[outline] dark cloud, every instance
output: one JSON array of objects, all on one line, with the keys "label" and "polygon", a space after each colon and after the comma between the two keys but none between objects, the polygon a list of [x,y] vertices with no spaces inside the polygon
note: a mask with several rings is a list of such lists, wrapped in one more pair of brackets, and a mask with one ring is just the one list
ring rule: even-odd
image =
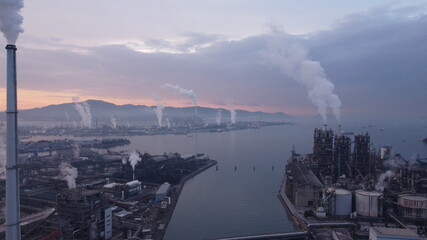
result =
[{"label": "dark cloud", "polygon": [[[38,49],[33,46],[19,51],[19,67],[20,87],[34,89],[55,91],[78,89],[84,94],[102,97],[127,98],[150,98],[154,92],[165,100],[177,97],[159,87],[166,82],[194,90],[198,97],[201,105],[216,103],[227,104],[226,99],[234,98],[236,104],[261,108],[267,106],[277,109],[296,108],[312,109],[314,115],[316,110],[307,98],[307,93],[303,87],[281,75],[279,71],[263,64],[260,54],[266,48],[268,35],[259,35],[231,41],[225,40],[223,36],[188,33],[183,36],[186,40],[177,45],[165,40],[154,39],[144,42],[152,48],[160,48],[173,50],[180,53],[170,53],[160,52],[148,53],[140,52],[123,45],[113,45],[87,48],[72,46],[62,46],[60,40],[52,40],[48,43],[39,43],[53,48]],[[338,24],[331,30],[305,36],[295,36],[283,35],[284,41],[297,41],[306,46],[312,60],[320,62],[324,69],[328,78],[335,84],[335,88],[343,103],[343,113],[354,112],[401,116],[426,114],[427,69],[424,65],[427,61],[427,16],[410,9],[402,9],[396,10],[384,9],[369,13],[350,16]]]}]

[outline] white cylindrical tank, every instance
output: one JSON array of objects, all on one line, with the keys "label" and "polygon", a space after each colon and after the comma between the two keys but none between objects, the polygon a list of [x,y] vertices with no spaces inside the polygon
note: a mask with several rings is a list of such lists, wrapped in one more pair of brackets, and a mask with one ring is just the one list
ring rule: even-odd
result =
[{"label": "white cylindrical tank", "polygon": [[359,190],[358,189],[355,193],[356,197],[356,211],[359,215],[367,217],[377,217],[381,215],[381,209],[380,201],[379,201],[382,196],[382,193],[378,192]]},{"label": "white cylindrical tank", "polygon": [[343,189],[335,189],[335,214],[338,216],[349,216],[352,211],[352,194],[350,191]]}]

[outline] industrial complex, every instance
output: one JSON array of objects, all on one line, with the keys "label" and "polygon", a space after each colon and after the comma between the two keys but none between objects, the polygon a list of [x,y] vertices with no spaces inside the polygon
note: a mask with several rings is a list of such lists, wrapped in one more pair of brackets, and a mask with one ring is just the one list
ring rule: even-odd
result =
[{"label": "industrial complex", "polygon": [[[161,155],[152,155],[136,151],[130,152],[117,152],[102,149],[107,146],[115,146],[129,143],[128,139],[111,139],[107,141],[89,140],[80,141],[66,140],[45,141],[47,140],[21,142],[19,150],[19,171],[20,213],[21,217],[20,228],[22,239],[162,239],[185,181],[217,163],[207,158],[202,154],[192,154],[184,156],[178,153],[165,153]],[[2,213],[0,217],[0,240],[5,238],[5,217]],[[5,189],[5,180],[0,181],[0,196],[4,207]]]},{"label": "industrial complex", "polygon": [[384,146],[379,149],[372,148],[370,142],[370,135],[366,133],[356,135],[352,138],[342,133],[340,126],[336,132],[325,126],[314,130],[313,154],[299,155],[294,149],[285,169],[285,175],[280,189],[279,196],[298,230],[307,233],[304,237],[288,238],[284,237],[279,239],[422,239],[427,235],[427,167],[421,159],[409,160],[398,154],[393,154],[392,146]]}]

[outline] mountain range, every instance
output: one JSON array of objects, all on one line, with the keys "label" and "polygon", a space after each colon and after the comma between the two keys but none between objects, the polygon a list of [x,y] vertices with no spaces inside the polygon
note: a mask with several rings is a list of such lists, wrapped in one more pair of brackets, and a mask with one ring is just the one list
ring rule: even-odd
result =
[{"label": "mountain range", "polygon": [[[119,125],[123,125],[128,123],[133,124],[152,124],[157,123],[157,118],[154,110],[156,106],[137,105],[127,104],[123,105],[119,105],[99,100],[86,100],[90,110],[92,121],[100,124],[111,123],[111,119],[114,117]],[[35,124],[38,122],[58,122],[65,123],[80,122],[82,119],[76,108],[76,103],[62,103],[64,104],[53,105],[25,110],[20,110],[18,117],[20,123],[31,123]],[[252,112],[244,110],[236,110],[237,121],[289,121],[290,116],[282,112],[271,113],[261,112]],[[171,121],[178,121],[184,119],[194,118],[195,114],[195,107],[184,107],[180,108],[174,107],[165,107],[163,111],[163,119],[165,122],[168,117]],[[222,116],[221,122],[226,122],[230,121],[230,111],[222,108],[210,108],[197,106],[198,118],[207,123],[215,122],[216,116],[219,110],[221,110]],[[2,113],[0,118],[5,119],[5,114]]]}]

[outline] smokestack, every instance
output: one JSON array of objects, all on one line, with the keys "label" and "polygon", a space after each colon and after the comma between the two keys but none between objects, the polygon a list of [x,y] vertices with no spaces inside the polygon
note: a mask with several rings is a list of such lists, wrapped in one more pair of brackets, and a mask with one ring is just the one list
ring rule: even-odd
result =
[{"label": "smokestack", "polygon": [[7,117],[7,139],[6,162],[6,235],[6,239],[21,239],[20,235],[20,202],[19,181],[17,151],[17,94],[16,61],[16,46],[10,44],[6,46],[7,54],[7,107],[6,111]]},{"label": "smokestack", "polygon": [[337,134],[340,138],[342,135],[342,125],[340,124],[338,124],[338,131],[337,129],[338,132]]},{"label": "smokestack", "polygon": [[323,124],[322,130],[325,131],[326,131],[327,125],[328,124]]}]

